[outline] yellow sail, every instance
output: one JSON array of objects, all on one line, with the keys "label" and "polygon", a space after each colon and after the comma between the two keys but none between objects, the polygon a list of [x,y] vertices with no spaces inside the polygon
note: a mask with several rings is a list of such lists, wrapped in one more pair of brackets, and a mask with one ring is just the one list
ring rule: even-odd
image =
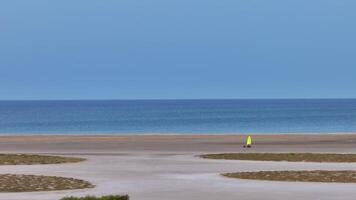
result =
[{"label": "yellow sail", "polygon": [[251,146],[252,142],[250,134],[247,139],[247,145]]}]

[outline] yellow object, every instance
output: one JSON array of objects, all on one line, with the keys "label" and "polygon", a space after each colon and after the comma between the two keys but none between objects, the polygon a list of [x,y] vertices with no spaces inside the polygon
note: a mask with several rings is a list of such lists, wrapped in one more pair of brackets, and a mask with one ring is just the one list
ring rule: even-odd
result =
[{"label": "yellow object", "polygon": [[247,140],[247,145],[251,146],[252,142],[251,137],[252,136],[248,135]]}]

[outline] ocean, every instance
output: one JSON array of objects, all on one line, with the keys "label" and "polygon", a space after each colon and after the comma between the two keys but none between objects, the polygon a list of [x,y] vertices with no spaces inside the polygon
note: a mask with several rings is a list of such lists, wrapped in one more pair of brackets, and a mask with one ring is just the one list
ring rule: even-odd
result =
[{"label": "ocean", "polygon": [[83,134],[216,134],[227,134],[236,133],[240,134],[253,133],[321,133],[356,132],[356,99],[296,99],[274,100],[269,100],[88,100],[66,101],[0,101],[0,134]]}]

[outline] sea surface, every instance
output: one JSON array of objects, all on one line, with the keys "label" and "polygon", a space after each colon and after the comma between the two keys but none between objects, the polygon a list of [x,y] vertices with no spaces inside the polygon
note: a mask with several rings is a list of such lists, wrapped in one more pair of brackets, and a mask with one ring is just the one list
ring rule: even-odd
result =
[{"label": "sea surface", "polygon": [[0,134],[154,134],[171,134],[176,133],[180,134],[203,133],[209,134],[250,133],[323,133],[348,132],[356,132],[356,99],[312,99],[308,100],[294,99],[287,100],[103,100],[73,101],[0,101]]}]

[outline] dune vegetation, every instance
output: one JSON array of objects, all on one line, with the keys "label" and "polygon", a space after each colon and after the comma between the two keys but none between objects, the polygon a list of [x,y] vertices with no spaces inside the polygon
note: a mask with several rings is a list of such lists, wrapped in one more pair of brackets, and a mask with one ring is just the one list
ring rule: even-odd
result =
[{"label": "dune vegetation", "polygon": [[231,178],[246,179],[259,180],[280,181],[301,182],[318,182],[341,183],[356,183],[356,171],[347,171],[349,170],[342,171],[338,171],[316,170],[311,171],[267,171],[249,172],[245,172],[227,173],[222,175]]},{"label": "dune vegetation", "polygon": [[65,197],[60,200],[129,200],[129,196],[127,195],[122,196],[118,195],[110,195],[106,196],[98,197],[93,196],[79,197]]},{"label": "dune vegetation", "polygon": [[70,157],[54,156],[42,155],[22,154],[0,154],[0,165],[25,165],[46,164],[52,164],[69,163],[73,163],[80,162],[85,160],[84,158]]},{"label": "dune vegetation", "polygon": [[211,154],[201,155],[200,157],[208,159],[212,159],[235,160],[245,160],[266,161],[277,161],[300,162],[356,162],[356,154],[339,154],[317,153],[224,153],[222,154]]},{"label": "dune vegetation", "polygon": [[95,186],[90,183],[86,181],[78,179],[61,177],[53,176],[29,175],[11,174],[0,174],[0,192],[23,192],[44,191],[67,190],[81,189],[88,188],[92,188]]}]

